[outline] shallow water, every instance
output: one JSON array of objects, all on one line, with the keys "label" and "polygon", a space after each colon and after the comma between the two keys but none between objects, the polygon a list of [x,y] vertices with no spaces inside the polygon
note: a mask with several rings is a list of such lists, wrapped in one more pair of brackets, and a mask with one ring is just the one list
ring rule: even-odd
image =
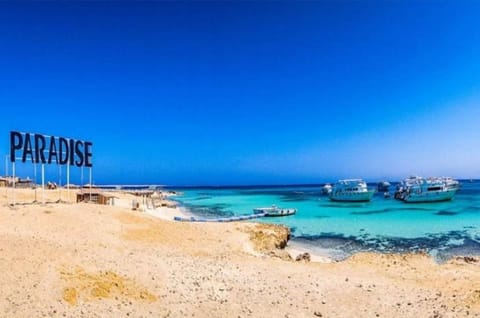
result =
[{"label": "shallow water", "polygon": [[[176,189],[184,193],[176,199],[194,214],[205,216],[225,216],[251,214],[254,208],[275,205],[286,208],[298,208],[297,215],[283,217],[258,219],[257,222],[265,222],[283,224],[291,228],[294,242],[328,253],[335,258],[342,258],[359,251],[404,252],[423,250],[430,253],[441,261],[453,255],[480,255],[480,181],[462,182],[462,188],[452,201],[436,203],[406,203],[390,198],[384,198],[382,193],[376,193],[371,203],[349,203],[333,202],[321,194],[320,186],[260,187],[250,188],[218,188]],[[395,189],[392,185],[391,192]]]}]

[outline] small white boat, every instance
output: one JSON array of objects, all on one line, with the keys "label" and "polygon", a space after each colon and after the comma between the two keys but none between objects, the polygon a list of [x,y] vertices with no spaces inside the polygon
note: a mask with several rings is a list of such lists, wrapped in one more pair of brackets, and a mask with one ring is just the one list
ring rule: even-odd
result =
[{"label": "small white boat", "polygon": [[382,181],[377,184],[377,188],[378,192],[388,192],[391,185],[388,181]]},{"label": "small white boat", "polygon": [[270,206],[272,207],[257,208],[253,209],[253,210],[255,214],[261,214],[265,213],[267,217],[284,216],[294,215],[297,211],[297,209],[291,208],[281,208],[274,205]]},{"label": "small white boat", "polygon": [[339,180],[334,186],[330,194],[330,198],[332,201],[349,202],[366,202],[371,200],[375,191],[367,188],[366,182],[361,179],[349,179],[347,180]]},{"label": "small white boat", "polygon": [[390,198],[391,196],[389,192],[384,192],[384,198]]},{"label": "small white boat", "polygon": [[322,194],[323,194],[327,195],[331,193],[332,189],[332,186],[331,185],[327,183],[328,184],[326,184],[321,188]]}]

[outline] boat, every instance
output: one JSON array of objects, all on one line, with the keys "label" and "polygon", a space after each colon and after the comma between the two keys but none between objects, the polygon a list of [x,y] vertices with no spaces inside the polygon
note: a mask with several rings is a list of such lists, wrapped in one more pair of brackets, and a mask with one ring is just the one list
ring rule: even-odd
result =
[{"label": "boat", "polygon": [[384,198],[390,198],[391,197],[390,192],[384,192]]},{"label": "boat", "polygon": [[282,208],[275,206],[277,205],[273,205],[270,207],[257,208],[253,209],[255,215],[256,214],[266,214],[264,215],[268,217],[285,216],[294,215],[297,211],[297,209],[293,208]]},{"label": "boat", "polygon": [[349,202],[366,202],[371,200],[375,191],[367,188],[366,182],[361,179],[348,179],[346,180],[339,180],[334,186],[330,194],[330,198],[332,201]]},{"label": "boat", "polygon": [[332,186],[331,185],[327,183],[328,184],[326,184],[321,188],[322,194],[323,194],[327,195],[331,193],[332,189]]},{"label": "boat", "polygon": [[407,188],[412,185],[421,182],[420,180],[422,179],[421,177],[412,175],[403,180],[397,184],[396,189],[394,194],[394,198],[402,201],[407,191]]},{"label": "boat", "polygon": [[452,189],[459,190],[460,188],[460,182],[450,177],[443,177],[442,179],[445,183],[447,189]]},{"label": "boat", "polygon": [[382,181],[377,184],[377,191],[380,192],[388,192],[391,185],[388,181]]},{"label": "boat", "polygon": [[395,198],[407,202],[435,202],[448,201],[452,199],[460,187],[460,182],[449,177],[438,177],[424,178],[416,176],[410,176],[399,184],[395,193]]}]

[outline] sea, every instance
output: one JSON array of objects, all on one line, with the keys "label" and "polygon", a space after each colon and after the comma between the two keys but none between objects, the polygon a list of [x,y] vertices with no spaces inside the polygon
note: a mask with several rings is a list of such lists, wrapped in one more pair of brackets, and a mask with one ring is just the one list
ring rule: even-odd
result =
[{"label": "sea", "polygon": [[[421,252],[429,253],[437,262],[443,262],[454,256],[480,256],[480,180],[462,180],[460,189],[452,201],[432,203],[406,203],[393,198],[395,183],[390,188],[391,198],[385,198],[383,193],[376,193],[371,202],[357,203],[334,202],[321,192],[321,185],[234,187],[222,187],[174,188],[181,194],[173,198],[191,214],[204,217],[221,217],[253,214],[253,208],[275,206],[285,208],[297,208],[297,213],[293,216],[260,218],[252,221],[287,225],[291,231],[291,239],[289,244],[306,249],[316,254],[327,256],[336,260],[342,260],[357,252],[371,251],[385,253],[398,253]],[[369,188],[376,188],[376,184],[369,184]]]}]

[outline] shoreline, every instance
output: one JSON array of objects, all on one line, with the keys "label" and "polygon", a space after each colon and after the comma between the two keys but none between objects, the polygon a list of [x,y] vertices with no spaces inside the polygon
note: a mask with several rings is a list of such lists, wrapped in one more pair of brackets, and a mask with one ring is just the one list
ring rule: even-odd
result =
[{"label": "shoreline", "polygon": [[[441,248],[433,248],[427,249],[421,248],[408,250],[398,250],[392,249],[390,250],[370,248],[360,249],[352,251],[346,251],[338,247],[345,246],[345,242],[340,243],[336,246],[324,247],[315,244],[311,241],[301,237],[295,237],[291,236],[285,247],[285,250],[293,260],[305,253],[309,254],[311,262],[325,263],[340,262],[344,261],[358,254],[367,253],[372,253],[380,255],[408,255],[425,254],[432,258],[436,263],[441,264],[456,258],[469,257],[480,257],[480,248],[477,253],[471,253],[471,251],[457,252],[449,253],[447,247]],[[182,213],[178,213],[178,216],[186,217],[199,216],[192,212],[178,200],[174,200],[177,205],[177,209],[181,209]],[[242,223],[261,224],[274,224],[266,222],[257,222],[254,220],[249,220],[245,221],[238,221]],[[450,246],[454,251],[459,246]],[[173,219],[172,213],[167,213],[167,215]],[[328,236],[326,240],[331,239]]]},{"label": "shoreline", "polygon": [[191,213],[186,209],[182,207],[173,208],[169,207],[158,207],[154,209],[145,209],[144,213],[164,220],[175,222],[174,217],[177,217],[188,218],[195,215]]}]

